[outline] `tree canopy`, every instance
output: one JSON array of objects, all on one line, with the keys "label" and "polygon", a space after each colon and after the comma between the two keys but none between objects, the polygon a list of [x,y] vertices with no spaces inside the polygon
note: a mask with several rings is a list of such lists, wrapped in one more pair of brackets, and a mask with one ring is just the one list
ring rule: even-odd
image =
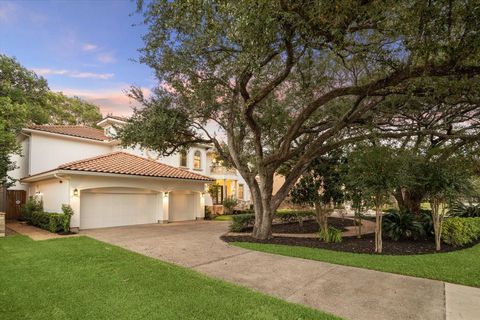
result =
[{"label": "tree canopy", "polygon": [[11,160],[11,155],[21,151],[17,142],[17,135],[22,128],[29,124],[74,124],[95,125],[102,117],[98,107],[77,97],[71,98],[59,93],[53,92],[49,89],[47,81],[33,72],[23,67],[16,59],[0,54],[0,186],[7,186],[12,183],[12,179],[7,176],[7,172],[13,169],[15,165]]},{"label": "tree canopy", "polygon": [[[390,139],[426,137],[431,140],[479,140],[477,99],[464,98],[477,94],[470,89],[478,84],[480,44],[479,29],[480,8],[475,0],[449,1],[404,1],[390,2],[350,0],[344,1],[258,1],[250,0],[228,1],[177,1],[156,0],[146,3],[138,1],[139,11],[144,15],[149,31],[145,36],[142,61],[155,71],[159,84],[148,99],[134,87],[130,93],[146,107],[139,109],[123,132],[125,144],[138,144],[166,154],[202,141],[215,144],[221,157],[238,169],[251,189],[256,215],[254,236],[260,238],[271,237],[271,217],[297,180],[314,159],[337,148],[366,139]],[[276,171],[287,162],[291,165],[284,184],[276,194],[272,195],[273,178]],[[224,131],[225,139],[213,134],[209,127],[213,122]]]}]

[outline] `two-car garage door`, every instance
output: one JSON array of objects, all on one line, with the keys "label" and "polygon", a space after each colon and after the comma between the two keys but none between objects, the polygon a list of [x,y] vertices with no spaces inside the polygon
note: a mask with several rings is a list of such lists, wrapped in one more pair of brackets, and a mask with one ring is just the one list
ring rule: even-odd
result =
[{"label": "two-car garage door", "polygon": [[82,229],[110,227],[152,223],[156,223],[157,198],[157,194],[153,193],[134,193],[120,192],[113,190],[109,191],[108,190],[101,192],[82,192],[81,197],[81,206],[80,225]]},{"label": "two-car garage door", "polygon": [[[101,188],[97,189],[86,190],[81,192],[80,213],[80,228],[85,229],[111,227],[143,224],[156,223],[160,218],[161,214],[163,197],[158,193],[140,189],[114,188]],[[169,192],[169,221],[176,221],[195,220],[196,202],[196,194],[189,192]]]}]

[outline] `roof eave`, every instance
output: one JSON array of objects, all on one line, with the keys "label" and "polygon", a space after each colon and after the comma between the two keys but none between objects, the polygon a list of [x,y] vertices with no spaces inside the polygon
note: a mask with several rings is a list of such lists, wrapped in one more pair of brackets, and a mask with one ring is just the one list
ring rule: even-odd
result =
[{"label": "roof eave", "polygon": [[162,177],[142,175],[125,174],[113,173],[97,172],[89,171],[73,170],[57,169],[52,170],[41,173],[27,177],[21,179],[20,182],[24,183],[24,182],[28,183],[51,179],[54,178],[58,178],[58,175],[73,175],[100,176],[111,177],[134,178],[145,178],[163,180],[178,180],[194,182],[203,183],[211,183],[215,181],[214,179],[207,180],[201,179],[182,178],[170,177]]}]

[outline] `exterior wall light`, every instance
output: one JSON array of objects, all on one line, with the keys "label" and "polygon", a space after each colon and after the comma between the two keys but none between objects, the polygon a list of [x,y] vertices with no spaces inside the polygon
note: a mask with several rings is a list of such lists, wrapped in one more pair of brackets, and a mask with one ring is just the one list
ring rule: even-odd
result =
[{"label": "exterior wall light", "polygon": [[76,187],[73,191],[73,196],[78,197],[79,193],[79,191]]},{"label": "exterior wall light", "polygon": [[164,196],[166,199],[169,195],[169,193],[168,192],[164,192]]}]

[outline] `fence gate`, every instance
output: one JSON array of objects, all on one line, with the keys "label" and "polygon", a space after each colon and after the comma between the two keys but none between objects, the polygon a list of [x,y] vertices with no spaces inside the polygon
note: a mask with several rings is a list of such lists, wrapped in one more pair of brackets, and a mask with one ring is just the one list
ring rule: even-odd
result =
[{"label": "fence gate", "polygon": [[7,190],[6,195],[6,219],[10,220],[15,219],[17,219],[21,217],[21,208],[24,203],[25,205],[26,199],[26,191],[22,190]]}]

